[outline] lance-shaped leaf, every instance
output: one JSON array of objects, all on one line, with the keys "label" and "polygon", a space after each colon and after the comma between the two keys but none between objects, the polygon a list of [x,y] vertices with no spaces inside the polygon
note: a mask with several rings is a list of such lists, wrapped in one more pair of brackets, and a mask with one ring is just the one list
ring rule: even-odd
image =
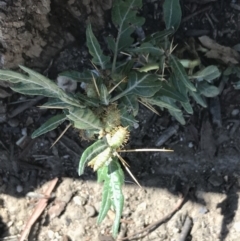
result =
[{"label": "lance-shaped leaf", "polygon": [[189,91],[189,93],[198,104],[205,108],[207,107],[207,104],[205,99],[201,97],[200,93],[198,91],[196,92]]},{"label": "lance-shaped leaf", "polygon": [[[99,224],[103,221],[111,207],[112,203],[111,196],[112,198],[112,193],[110,187],[110,179],[109,177],[105,177],[105,180],[103,188],[101,204],[99,214],[97,219],[97,223]],[[106,166],[103,167],[106,168],[108,171],[108,167]]]},{"label": "lance-shaped leaf", "polygon": [[125,105],[124,107],[121,107],[120,110],[120,116],[121,124],[126,127],[127,126],[133,127],[134,126],[138,125],[138,123],[136,119],[135,119],[133,115],[128,109]]},{"label": "lance-shaped leaf", "polygon": [[165,0],[163,6],[164,21],[166,26],[166,29],[169,29],[174,28],[174,30],[177,30],[181,22],[182,13],[181,11],[181,7],[179,1],[180,0]]},{"label": "lance-shaped leaf", "polygon": [[190,102],[186,102],[185,104],[185,102],[181,102],[182,107],[184,108],[187,113],[192,114],[193,114],[193,110],[191,105]]},{"label": "lance-shaped leaf", "polygon": [[[171,115],[178,121],[183,125],[187,124],[186,123],[181,110],[180,112],[178,111],[168,110]],[[162,97],[163,100],[169,104],[173,106],[175,106],[176,109],[177,107],[175,103],[175,101],[170,98],[166,97]]]},{"label": "lance-shaped leaf", "polygon": [[78,108],[73,108],[69,110],[69,115],[67,115],[68,119],[72,120],[74,123],[74,127],[80,129],[98,129],[98,130],[102,129],[102,124],[99,119],[90,109],[86,108],[82,109]]},{"label": "lance-shaped leaf", "polygon": [[104,84],[101,84],[100,87],[100,98],[101,102],[105,105],[108,105],[109,103],[110,96],[109,95],[107,88]]},{"label": "lance-shaped leaf", "polygon": [[79,99],[87,106],[94,107],[98,107],[99,105],[99,100],[95,98],[91,97],[91,98],[83,94],[79,93],[78,92],[75,96]]},{"label": "lance-shaped leaf", "polygon": [[93,76],[94,78],[98,77],[98,76],[95,70],[94,71],[88,70],[85,69],[83,72],[74,71],[74,70],[65,71],[60,73],[59,76],[63,76],[68,77],[78,82],[92,83]]},{"label": "lance-shaped leaf", "polygon": [[183,82],[178,80],[176,77],[177,76],[171,75],[170,78],[171,82],[176,86],[178,90],[187,100],[188,101],[182,102],[181,100],[181,104],[183,108],[184,108],[187,113],[192,114],[193,114],[193,110],[188,98],[188,90],[185,86]]},{"label": "lance-shaped leaf", "polygon": [[17,83],[12,86],[11,87],[12,90],[19,93],[27,95],[40,95],[48,97],[57,98],[59,95],[56,94],[56,92],[52,92],[51,89],[48,89],[42,86],[36,84],[30,83]]},{"label": "lance-shaped leaf", "polygon": [[105,165],[103,166],[97,170],[98,183],[99,182],[104,182],[104,185],[102,195],[102,199],[100,208],[100,212],[98,216],[97,223],[99,223],[100,224],[106,216],[111,206],[111,198],[112,194],[110,189],[109,186],[109,182],[110,180],[108,174],[108,167],[109,166]]},{"label": "lance-shaped leaf", "polygon": [[154,33],[146,37],[146,38],[142,41],[146,43],[151,42],[155,44],[157,43],[155,42],[163,41],[166,37],[170,35],[174,32],[173,29],[167,29],[169,30],[165,30]]},{"label": "lance-shaped leaf", "polygon": [[111,163],[107,166],[101,168],[98,172],[98,179],[105,182],[104,183],[102,198],[102,201],[99,213],[98,219],[98,223],[101,223],[102,221],[106,216],[111,206],[113,206],[116,214],[112,230],[113,234],[113,238],[117,236],[119,230],[119,226],[123,208],[124,200],[124,198],[122,192],[122,187],[124,180],[124,175],[116,157],[114,157]]},{"label": "lance-shaped leaf", "polygon": [[128,48],[127,51],[129,52],[141,54],[150,54],[154,56],[162,56],[164,54],[164,50],[159,48],[160,47],[154,46],[150,43],[149,42],[147,43],[142,43],[139,47],[133,48]]},{"label": "lance-shaped leaf", "polygon": [[221,74],[221,73],[217,67],[217,66],[216,66],[213,65],[209,66],[199,71],[192,76],[192,78],[196,78],[199,81],[205,80],[209,82],[210,83],[215,79],[219,77]]},{"label": "lance-shaped leaf", "polygon": [[86,164],[103,151],[108,147],[107,143],[102,140],[98,140],[86,149],[85,150],[82,155],[79,163],[78,172],[79,176],[83,174]]},{"label": "lance-shaped leaf", "polygon": [[113,52],[117,53],[123,49],[124,48],[129,46],[133,43],[134,39],[131,36],[137,26],[142,26],[145,22],[144,18],[137,16],[137,10],[141,8],[142,4],[142,0],[127,0],[123,1],[122,0],[118,1],[114,1],[113,3],[112,14],[112,20],[115,26],[118,30],[118,35],[116,41],[115,47],[115,51]]},{"label": "lance-shaped leaf", "polygon": [[66,93],[61,89],[55,83],[44,76],[34,71],[23,66],[20,66],[21,70],[22,69],[29,74],[27,75],[20,74],[14,71],[0,70],[0,79],[7,80],[13,83],[15,83],[10,87],[14,90],[24,94],[33,95],[45,95],[43,96],[58,98],[65,102],[66,102],[74,106],[83,107],[85,107],[77,100],[70,96],[72,95]]},{"label": "lance-shaped leaf", "polygon": [[194,85],[193,85],[189,79],[187,74],[184,68],[180,62],[179,62],[177,58],[172,55],[170,55],[169,64],[175,76],[178,80],[183,82],[186,87],[192,91],[196,91],[196,89]]},{"label": "lance-shaped leaf", "polygon": [[65,114],[60,114],[52,117],[36,130],[33,132],[31,137],[34,138],[38,137],[39,136],[55,129],[56,128],[67,119]]},{"label": "lance-shaped leaf", "polygon": [[93,60],[92,58],[93,63],[101,67],[101,69],[105,69],[106,65],[109,63],[110,59],[110,57],[104,55],[98,42],[98,41],[94,35],[90,24],[89,24],[86,31],[87,43],[88,48],[90,53],[93,57]]},{"label": "lance-shaped leaf", "polygon": [[219,88],[213,85],[210,85],[206,82],[200,82],[198,85],[198,89],[200,93],[201,94],[207,97],[214,97],[220,94]]},{"label": "lance-shaped leaf", "polygon": [[188,100],[185,95],[182,94],[173,86],[164,82],[163,81],[161,89],[153,96],[166,96],[178,101],[185,102],[189,101]]},{"label": "lance-shaped leaf", "polygon": [[[118,34],[114,45],[114,49],[113,51],[114,55],[113,60],[112,73],[116,72],[115,71],[116,61],[118,53],[125,48],[130,46],[133,42],[134,40],[131,36],[137,26],[142,26],[145,20],[141,17],[137,16],[137,11],[142,5],[142,1],[140,0],[127,0],[123,1],[121,0],[119,1],[113,1],[112,16],[112,20],[115,26],[118,30]],[[111,43],[111,48],[113,47],[113,43],[112,39],[107,41]]]},{"label": "lance-shaped leaf", "polygon": [[[122,187],[124,180],[124,175],[120,165],[118,162],[117,158],[115,157],[108,167],[109,169],[109,187],[111,191],[112,195],[111,200],[112,200],[112,204],[115,210],[115,218],[112,230],[113,236],[114,237],[116,237],[118,233],[119,229],[120,222],[123,209],[124,201],[124,197],[122,191]],[[101,214],[101,209],[100,212]]]},{"label": "lance-shaped leaf", "polygon": [[111,99],[112,102],[126,95],[133,94],[144,97],[150,97],[154,95],[161,87],[161,81],[159,81],[157,76],[152,74],[148,74],[136,72],[132,72],[129,74],[128,83],[128,84],[126,88],[123,92]]},{"label": "lance-shaped leaf", "polygon": [[183,113],[181,112],[177,112],[170,110],[169,111],[169,112],[177,121],[183,125],[187,124],[186,123],[185,118],[184,120]]},{"label": "lance-shaped leaf", "polygon": [[167,102],[163,100],[161,96],[156,96],[149,98],[145,98],[144,100],[152,105],[155,105],[160,107],[161,108],[166,108],[166,109],[178,112],[182,112],[181,111],[175,104],[167,103]]},{"label": "lance-shaped leaf", "polygon": [[122,96],[121,103],[121,104],[125,105],[126,108],[128,112],[133,114],[133,116],[136,116],[138,114],[139,108],[139,103],[137,99],[137,96],[133,95],[127,95],[123,97]]}]

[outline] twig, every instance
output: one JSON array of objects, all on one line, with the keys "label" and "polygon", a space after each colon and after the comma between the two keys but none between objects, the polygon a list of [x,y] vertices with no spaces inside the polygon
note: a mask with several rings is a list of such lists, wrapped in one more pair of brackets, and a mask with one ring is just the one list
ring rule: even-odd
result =
[{"label": "twig", "polygon": [[[124,238],[118,240],[127,240],[139,238],[142,238],[148,234],[152,231],[154,230],[163,223],[167,222],[176,212],[180,209],[184,202],[188,193],[189,187],[187,187],[187,189],[185,193],[178,201],[174,209],[168,214],[164,217],[153,223],[149,225],[143,229],[132,234]],[[139,234],[143,234],[141,236],[137,237],[135,237],[139,235]]]},{"label": "twig", "polygon": [[186,240],[188,234],[190,230],[192,225],[192,221],[191,218],[190,218],[187,216],[183,226],[182,231],[179,237],[178,241],[185,241],[185,238]]},{"label": "twig", "polygon": [[30,100],[24,104],[19,105],[18,107],[11,112],[8,116],[8,118],[12,118],[16,116],[25,110],[31,107],[37,103],[44,98],[46,97],[40,96],[39,96],[35,98]]},{"label": "twig", "polygon": [[182,19],[182,23],[183,23],[187,21],[193,17],[201,13],[211,9],[212,7],[213,6],[210,6],[203,8],[198,11],[197,11],[192,14],[191,14],[188,16]]},{"label": "twig", "polygon": [[[36,221],[39,217],[47,205],[48,201],[48,199],[44,199],[46,198],[39,200],[37,205],[34,211],[27,222],[27,223],[20,236],[19,241],[24,241],[25,239],[28,235],[30,231],[32,226]],[[56,184],[57,184],[58,178],[56,178],[52,180],[49,185],[48,188],[44,194],[44,195],[49,196],[50,196]]]}]

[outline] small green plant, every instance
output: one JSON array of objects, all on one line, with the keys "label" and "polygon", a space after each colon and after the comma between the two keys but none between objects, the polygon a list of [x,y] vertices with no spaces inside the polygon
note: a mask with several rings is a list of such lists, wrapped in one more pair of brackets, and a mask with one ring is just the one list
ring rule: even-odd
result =
[{"label": "small green plant", "polygon": [[83,152],[79,163],[78,174],[82,175],[87,164],[97,171],[98,182],[104,182],[101,207],[98,218],[98,223],[102,222],[111,207],[115,210],[115,219],[112,232],[114,237],[117,235],[123,208],[124,198],[122,191],[124,176],[119,160],[127,167],[119,153],[129,137],[131,130],[137,123],[136,117],[139,109],[139,102],[157,113],[156,106],[165,109],[181,123],[186,124],[183,115],[183,109],[190,114],[194,113],[190,102],[191,98],[204,107],[206,107],[204,96],[213,97],[219,93],[218,88],[213,85],[213,80],[220,76],[220,72],[216,66],[204,67],[198,57],[193,61],[178,58],[173,54],[174,50],[173,43],[169,42],[169,37],[176,31],[181,21],[181,11],[179,0],[168,0],[164,2],[163,9],[166,29],[150,35],[136,43],[132,35],[136,28],[142,27],[145,21],[138,11],[142,5],[141,0],[114,0],[112,10],[112,22],[118,31],[117,36],[106,36],[108,50],[104,53],[89,24],[86,30],[87,46],[92,57],[93,69],[86,69],[82,72],[72,71],[66,71],[59,74],[59,75],[84,84],[84,93],[68,93],[60,88],[52,81],[42,75],[22,66],[19,67],[28,74],[27,75],[8,70],[0,70],[0,79],[12,83],[11,88],[17,92],[29,95],[42,95],[50,98],[41,108],[51,108],[62,109],[62,113],[51,118],[32,134],[32,139],[56,128],[67,119],[77,129],[81,130],[81,136],[98,139]]}]

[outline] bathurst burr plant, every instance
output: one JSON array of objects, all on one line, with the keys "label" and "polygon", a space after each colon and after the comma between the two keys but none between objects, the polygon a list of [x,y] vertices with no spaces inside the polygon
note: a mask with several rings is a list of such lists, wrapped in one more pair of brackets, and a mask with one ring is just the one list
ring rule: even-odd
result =
[{"label": "bathurst burr plant", "polygon": [[166,0],[163,5],[163,12],[166,29],[138,39],[132,37],[135,30],[143,27],[145,20],[140,13],[142,5],[141,0],[114,0],[112,8],[112,22],[117,33],[115,37],[110,35],[105,38],[105,51],[103,51],[89,24],[86,30],[86,43],[92,57],[91,61],[92,69],[85,69],[81,72],[71,70],[62,72],[59,76],[81,83],[82,91],[77,93],[69,93],[58,87],[55,82],[34,71],[22,66],[19,67],[27,74],[18,73],[10,70],[0,70],[0,80],[11,82],[11,90],[28,95],[42,95],[50,98],[41,108],[54,108],[61,109],[62,113],[54,116],[32,133],[32,139],[56,128],[63,122],[67,120],[86,137],[95,138],[95,142],[84,151],[80,159],[78,171],[79,175],[83,174],[86,165],[91,166],[97,173],[99,183],[104,181],[102,203],[98,218],[99,223],[105,218],[109,209],[113,208],[116,214],[112,232],[114,237],[117,235],[123,208],[124,198],[122,191],[122,186],[124,182],[124,175],[119,160],[124,161],[119,153],[131,134],[131,129],[137,126],[137,116],[140,103],[157,113],[165,108],[174,117],[181,123],[185,124],[183,113],[193,114],[193,109],[190,100],[194,100],[199,104],[206,108],[205,96],[212,97],[219,93],[218,88],[213,85],[213,80],[219,77],[220,72],[216,66],[203,66],[199,57],[192,61],[178,58],[174,53],[174,46],[169,40],[181,23],[181,11],[179,0]]}]

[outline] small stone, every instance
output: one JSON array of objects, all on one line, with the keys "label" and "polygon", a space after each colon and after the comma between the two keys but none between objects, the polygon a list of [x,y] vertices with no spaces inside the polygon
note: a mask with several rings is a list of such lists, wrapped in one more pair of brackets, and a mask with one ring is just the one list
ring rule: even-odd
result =
[{"label": "small stone", "polygon": [[189,148],[193,148],[193,146],[194,146],[192,142],[189,142],[188,145]]},{"label": "small stone", "polygon": [[21,132],[23,136],[27,136],[27,128],[23,128],[21,131]]},{"label": "small stone", "polygon": [[219,176],[215,175],[217,174],[212,174],[208,180],[214,187],[216,187],[220,186],[223,182],[223,178]]},{"label": "small stone", "polygon": [[140,212],[146,210],[147,206],[146,202],[144,202],[140,203],[137,207],[136,212]]},{"label": "small stone", "polygon": [[16,190],[19,194],[20,193],[23,191],[23,187],[21,185],[17,185]]},{"label": "small stone", "polygon": [[238,232],[240,232],[240,222],[235,222],[233,226],[234,229]]},{"label": "small stone", "polygon": [[232,116],[237,116],[239,113],[239,109],[234,109],[231,113]]},{"label": "small stone", "polygon": [[51,230],[47,230],[47,234],[49,238],[49,239],[53,239],[55,236],[54,232]]},{"label": "small stone", "polygon": [[93,217],[96,213],[96,211],[94,207],[90,205],[86,205],[85,207],[87,216],[89,217]]},{"label": "small stone", "polygon": [[84,198],[80,196],[75,196],[73,199],[73,201],[76,205],[83,206],[85,205],[87,200]]},{"label": "small stone", "polygon": [[8,124],[12,127],[16,127],[20,124],[19,123],[18,119],[13,118],[9,120],[8,119]]}]

